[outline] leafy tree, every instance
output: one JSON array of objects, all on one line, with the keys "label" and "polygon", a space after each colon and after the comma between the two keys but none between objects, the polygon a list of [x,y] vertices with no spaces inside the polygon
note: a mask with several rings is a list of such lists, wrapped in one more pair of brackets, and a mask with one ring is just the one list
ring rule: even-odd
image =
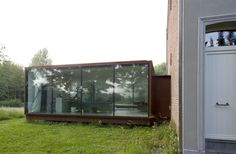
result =
[{"label": "leafy tree", "polygon": [[6,47],[1,45],[0,46],[0,63],[2,63],[4,61],[8,60],[8,58],[6,54],[5,56]]},{"label": "leafy tree", "polygon": [[0,45],[0,101],[2,101],[6,100],[7,103],[9,99],[10,100],[19,99],[23,100],[24,86],[24,72],[23,67],[19,65],[12,62],[5,53],[6,49],[6,47]]},{"label": "leafy tree", "polygon": [[166,75],[167,73],[167,67],[165,62],[164,62],[160,64],[159,64],[154,67],[155,73],[157,75]]},{"label": "leafy tree", "polygon": [[15,98],[23,99],[24,85],[24,71],[22,67],[10,61],[3,61],[0,65],[0,100],[17,99]]},{"label": "leafy tree", "polygon": [[51,60],[48,55],[48,50],[46,48],[42,48],[44,49],[39,50],[33,57],[31,60],[31,64],[30,64],[31,66],[42,65],[48,65],[52,64],[52,60]]}]

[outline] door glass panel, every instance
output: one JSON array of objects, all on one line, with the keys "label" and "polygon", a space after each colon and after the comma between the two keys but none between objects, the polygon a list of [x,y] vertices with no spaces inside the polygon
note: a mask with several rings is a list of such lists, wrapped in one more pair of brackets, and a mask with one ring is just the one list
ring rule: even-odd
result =
[{"label": "door glass panel", "polygon": [[205,46],[207,47],[211,47],[228,46],[235,46],[236,44],[236,31],[232,30],[233,31],[222,31],[212,32],[206,33],[205,40]]}]

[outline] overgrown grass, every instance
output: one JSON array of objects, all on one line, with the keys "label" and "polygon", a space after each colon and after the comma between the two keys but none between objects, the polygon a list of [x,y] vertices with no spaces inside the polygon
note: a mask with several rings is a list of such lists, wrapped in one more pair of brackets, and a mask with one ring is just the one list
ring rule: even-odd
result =
[{"label": "overgrown grass", "polygon": [[23,110],[22,108],[8,108],[4,107],[6,108],[0,108],[0,121],[3,120],[7,120],[15,118],[22,118],[24,117]]},{"label": "overgrown grass", "polygon": [[[168,123],[163,124],[157,127],[144,127],[136,126],[132,127],[120,125],[107,125],[91,124],[69,123],[36,122],[26,122],[24,118],[14,118],[10,120],[4,120],[0,121],[0,153],[24,153],[31,154],[58,153],[81,154],[141,154],[168,153],[172,154],[177,153],[177,139],[174,128]],[[15,117],[19,116],[11,116]]]}]

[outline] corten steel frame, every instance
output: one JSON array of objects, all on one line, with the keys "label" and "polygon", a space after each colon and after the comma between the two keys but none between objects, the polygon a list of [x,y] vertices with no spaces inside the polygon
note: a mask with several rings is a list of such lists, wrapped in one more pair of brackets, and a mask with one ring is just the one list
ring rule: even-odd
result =
[{"label": "corten steel frame", "polygon": [[153,113],[158,120],[159,121],[163,121],[170,120],[171,118],[171,80],[171,76],[167,75],[160,75],[162,76],[157,75],[153,75],[152,78],[152,104],[152,109],[151,113]]},{"label": "corten steel frame", "polygon": [[[82,122],[98,122],[106,123],[127,124],[149,125],[151,125],[155,120],[156,114],[151,112],[152,107],[151,90],[152,81],[151,80],[154,73],[154,69],[153,66],[152,61],[141,60],[139,61],[121,61],[115,62],[93,63],[76,64],[58,65],[37,66],[25,67],[25,113],[27,120],[38,120],[57,121],[61,121]],[[74,115],[63,113],[64,114],[60,114],[52,113],[54,114],[42,113],[29,113],[28,110],[28,71],[33,68],[55,68],[60,67],[58,68],[75,67],[81,67],[79,68],[86,67],[113,66],[113,70],[116,64],[124,65],[141,64],[148,64],[148,73],[149,77],[148,86],[148,117],[142,117],[118,116],[114,116],[114,112],[112,116],[107,116],[83,115],[77,114],[79,115]],[[113,95],[113,105],[115,97],[113,93]],[[115,76],[115,72],[113,71],[113,77]],[[113,109],[114,110],[114,106]]]}]

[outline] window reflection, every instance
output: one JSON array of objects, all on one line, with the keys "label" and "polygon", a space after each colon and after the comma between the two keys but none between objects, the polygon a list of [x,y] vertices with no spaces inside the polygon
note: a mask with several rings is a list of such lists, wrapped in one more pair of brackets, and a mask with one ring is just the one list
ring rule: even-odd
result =
[{"label": "window reflection", "polygon": [[212,32],[206,33],[205,38],[205,46],[207,47],[211,47],[228,46],[235,46],[236,44],[236,31],[219,31],[217,32]]},{"label": "window reflection", "polygon": [[[51,89],[47,88],[50,83],[49,75],[51,74],[51,71],[46,69],[33,69],[29,72],[28,77],[29,80],[28,85],[29,83],[28,90],[28,98],[29,102],[28,104],[28,108],[30,112],[36,112],[49,113],[51,109],[51,104],[49,103],[50,101],[46,98],[49,98],[50,94],[50,90]],[[48,97],[45,96],[48,95]]]},{"label": "window reflection", "polygon": [[79,68],[56,68],[58,69],[54,69],[54,74],[52,82],[53,88],[53,98],[52,103],[53,101],[54,108],[53,112],[58,113],[70,113],[74,114],[82,112],[81,111],[81,99],[80,95],[81,83],[81,69]]},{"label": "window reflection", "polygon": [[129,116],[148,116],[148,94],[149,68],[148,64],[132,64],[128,65],[116,65],[93,67],[71,67],[39,68],[30,68],[28,71],[28,112],[31,113],[65,114],[90,115]]},{"label": "window reflection", "polygon": [[28,88],[28,106],[29,112],[53,113],[69,113],[79,111],[80,107],[80,96],[79,92],[81,80],[80,79],[80,69],[78,68],[74,69],[70,68],[56,68],[52,69],[33,69],[29,71],[28,78],[29,85]]},{"label": "window reflection", "polygon": [[148,98],[148,65],[117,65],[115,69],[115,77],[116,75],[115,84],[115,115],[122,116],[147,116]]},{"label": "window reflection", "polygon": [[109,67],[91,67],[83,68],[83,113],[86,114],[91,115],[95,114],[104,115],[112,115],[113,113],[113,69],[110,65]]}]

